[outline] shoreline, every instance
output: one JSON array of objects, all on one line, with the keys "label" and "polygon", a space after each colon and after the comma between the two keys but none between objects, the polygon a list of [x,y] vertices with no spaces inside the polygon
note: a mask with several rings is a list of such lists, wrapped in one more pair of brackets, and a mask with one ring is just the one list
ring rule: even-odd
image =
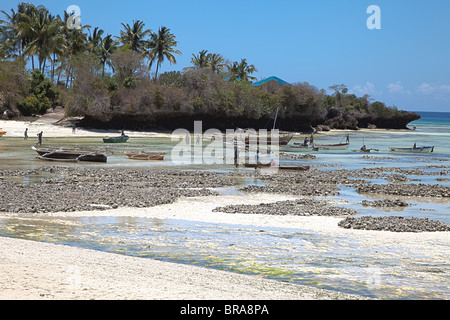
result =
[{"label": "shoreline", "polygon": [[160,300],[353,300],[368,299],[360,296],[268,279],[257,275],[253,276],[240,274],[203,267],[130,256],[62,245],[10,238],[0,237],[0,289],[0,300],[7,300]]},{"label": "shoreline", "polygon": [[242,275],[224,271],[136,257],[47,243],[0,237],[0,275],[0,300],[107,300],[111,299],[130,300],[140,299],[151,300],[265,300],[360,299],[358,296],[329,291],[252,276]]},{"label": "shoreline", "polygon": [[[76,134],[72,133],[72,127],[68,126],[58,125],[58,121],[66,119],[62,116],[56,116],[52,114],[46,114],[33,121],[15,120],[0,120],[0,128],[8,132],[5,137],[23,138],[25,129],[28,128],[28,133],[29,139],[35,137],[40,131],[44,131],[44,137],[58,138],[69,137],[104,137],[110,134],[116,134],[120,133],[120,129],[98,129],[92,128],[76,127]],[[411,129],[391,129],[377,128],[373,129],[361,128],[359,130],[345,129],[332,129],[328,131],[318,131],[314,133],[323,136],[356,132],[376,133],[385,131],[395,133],[411,132]],[[169,138],[173,135],[168,131],[144,131],[126,130],[126,134],[134,138],[145,137],[165,137]],[[296,135],[305,136],[310,136],[312,133],[305,133],[297,132]]]}]

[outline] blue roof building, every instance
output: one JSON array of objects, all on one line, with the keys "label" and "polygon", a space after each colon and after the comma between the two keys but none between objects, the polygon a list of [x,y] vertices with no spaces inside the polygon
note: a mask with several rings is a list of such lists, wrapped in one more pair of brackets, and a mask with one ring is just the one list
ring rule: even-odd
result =
[{"label": "blue roof building", "polygon": [[271,81],[274,81],[278,83],[283,86],[286,85],[290,85],[289,83],[277,77],[273,76],[267,78],[251,84],[254,86],[260,86]]}]

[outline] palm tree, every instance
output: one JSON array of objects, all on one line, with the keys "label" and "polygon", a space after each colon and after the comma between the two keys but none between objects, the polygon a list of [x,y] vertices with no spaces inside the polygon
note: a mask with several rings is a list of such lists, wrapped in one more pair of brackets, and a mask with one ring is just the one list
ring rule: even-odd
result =
[{"label": "palm tree", "polygon": [[171,33],[169,29],[163,26],[159,29],[158,33],[152,33],[150,41],[148,41],[148,48],[145,53],[148,57],[149,61],[149,67],[150,69],[156,60],[156,68],[155,79],[157,79],[158,70],[161,65],[166,58],[171,64],[176,64],[176,60],[174,54],[182,55],[180,51],[174,48],[179,43],[175,40],[175,36]]},{"label": "palm tree", "polygon": [[248,75],[255,72],[257,72],[257,70],[254,65],[248,65],[246,59],[241,59],[241,63],[235,62],[233,63],[231,67],[229,67],[230,81],[253,81],[258,80],[254,77]]},{"label": "palm tree", "polygon": [[221,54],[215,53],[211,54],[208,54],[208,65],[212,72],[218,74],[222,72],[223,72],[224,68],[227,66],[226,61]]},{"label": "palm tree", "polygon": [[205,68],[209,66],[209,57],[208,50],[202,50],[196,55],[192,54],[191,63],[195,66],[191,67],[186,67],[185,69],[189,70],[190,69],[196,69]]},{"label": "palm tree", "polygon": [[[11,15],[2,10],[1,12],[6,16],[6,20],[0,20],[2,37],[3,39],[3,48],[8,52],[8,56],[14,57],[15,56],[22,56],[23,50],[27,45],[29,41],[29,36],[26,31],[26,25],[22,24],[23,21],[27,19],[27,17],[31,17],[36,8],[34,5],[27,3],[19,3],[18,5],[17,12],[11,9]],[[17,52],[17,55],[14,53]]]},{"label": "palm tree", "polygon": [[62,44],[64,40],[62,35],[60,32],[60,26],[57,20],[49,14],[49,12],[44,6],[38,6],[31,16],[26,16],[24,21],[20,22],[20,26],[30,38],[30,41],[24,51],[27,56],[37,54],[39,63],[39,69],[44,72],[46,61],[49,57],[53,47]]},{"label": "palm tree", "polygon": [[49,20],[56,24],[58,29],[58,32],[55,36],[50,38],[49,44],[50,50],[50,54],[49,58],[51,63],[51,77],[54,82],[56,64],[58,59],[57,58],[62,56],[66,50],[66,46],[67,42],[63,34],[63,23],[59,15],[55,17],[53,16],[49,16]]},{"label": "palm tree", "polygon": [[102,35],[104,32],[103,30],[98,28],[99,27],[95,27],[92,33],[92,34],[89,35],[87,39],[89,46],[89,52],[92,53],[96,53],[101,43],[102,39]]},{"label": "palm tree", "polygon": [[123,45],[128,45],[130,49],[134,51],[141,52],[145,46],[146,42],[146,37],[151,34],[151,29],[144,29],[145,23],[139,20],[135,21],[133,19],[133,25],[131,26],[128,24],[121,23],[124,28],[125,29],[120,31],[120,37],[117,37]]},{"label": "palm tree", "polygon": [[58,73],[57,84],[60,78],[63,71],[65,72],[66,80],[66,87],[68,87],[70,80],[72,76],[72,69],[70,63],[71,58],[79,54],[88,51],[89,45],[87,39],[87,34],[83,32],[87,28],[91,27],[88,25],[84,25],[79,28],[69,28],[67,23],[69,19],[70,15],[64,10],[64,16],[61,20],[61,33],[65,40],[65,45],[64,50],[60,56],[60,65],[58,69]]},{"label": "palm tree", "polygon": [[31,13],[37,8],[33,5],[28,3],[19,3],[17,6],[17,12],[11,9],[11,14],[9,14],[5,11],[1,10],[0,12],[6,16],[6,20],[0,20],[3,46],[10,52],[10,56],[14,56],[14,52],[19,53],[16,55],[21,56],[23,49],[27,43],[28,37],[24,29],[20,27],[20,23],[24,20],[24,16],[31,16]]},{"label": "palm tree", "polygon": [[97,54],[99,57],[102,64],[102,76],[104,76],[105,66],[106,65],[107,65],[112,68],[113,66],[110,59],[112,55],[117,48],[117,44],[118,43],[113,40],[111,35],[108,35],[102,39]]}]

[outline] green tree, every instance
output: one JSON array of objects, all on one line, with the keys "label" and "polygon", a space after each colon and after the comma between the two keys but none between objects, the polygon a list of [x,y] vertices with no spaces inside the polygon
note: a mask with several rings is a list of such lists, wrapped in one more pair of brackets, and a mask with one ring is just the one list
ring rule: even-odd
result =
[{"label": "green tree", "polygon": [[39,68],[44,73],[47,59],[49,59],[53,48],[64,43],[64,39],[60,31],[60,25],[57,20],[52,17],[47,9],[43,6],[39,6],[32,12],[31,16],[25,16],[25,20],[20,23],[21,27],[29,37],[29,42],[23,53],[28,56],[36,54],[38,58]]},{"label": "green tree", "polygon": [[225,58],[220,54],[216,53],[211,53],[213,54],[208,54],[208,65],[212,72],[217,74],[222,73],[227,65],[226,62]]},{"label": "green tree", "polygon": [[229,70],[229,80],[234,82],[239,81],[249,82],[257,80],[255,77],[249,75],[255,72],[257,72],[257,70],[253,64],[251,65],[248,64],[246,59],[241,59],[241,63],[235,62],[228,68]]},{"label": "green tree", "polygon": [[30,95],[24,99],[18,102],[18,107],[21,112],[25,115],[38,114],[42,114],[46,112],[46,110],[52,107],[52,103],[56,100],[58,93],[53,84],[49,79],[45,78],[44,74],[40,70],[34,69],[31,76]]},{"label": "green tree", "polygon": [[0,20],[0,29],[2,36],[2,46],[5,51],[5,55],[8,57],[22,57],[23,51],[30,41],[30,36],[27,34],[26,25],[22,23],[27,20],[37,8],[33,5],[28,3],[19,3],[16,11],[12,8],[10,14],[2,10],[0,12],[4,14],[6,18],[5,20]]},{"label": "green tree", "polygon": [[105,70],[105,66],[107,65],[112,68],[112,63],[111,58],[112,54],[116,51],[117,47],[117,43],[113,40],[111,35],[108,35],[102,39],[98,50],[97,55],[99,56],[102,66],[102,77],[104,74]]},{"label": "green tree", "polygon": [[138,52],[143,52],[144,49],[147,43],[147,36],[151,35],[151,29],[145,29],[145,24],[142,20],[133,21],[132,27],[128,24],[121,23],[124,29],[120,31],[120,35],[118,38],[120,42],[124,45],[128,45],[131,50]]},{"label": "green tree", "polygon": [[342,102],[345,95],[348,91],[347,87],[343,84],[336,85],[336,84],[328,88],[334,91],[333,96],[335,97],[338,107],[342,107]]},{"label": "green tree", "polygon": [[176,64],[176,59],[174,55],[175,54],[181,55],[181,52],[175,48],[178,43],[175,39],[175,36],[171,33],[169,29],[163,26],[158,31],[158,33],[152,33],[151,38],[148,42],[148,47],[145,52],[149,60],[149,67],[151,68],[153,64],[156,60],[156,67],[155,80],[157,77],[159,68],[166,58],[171,64]]},{"label": "green tree", "polygon": [[188,70],[204,68],[207,68],[209,65],[209,57],[208,50],[201,50],[197,55],[193,54],[192,53],[191,63],[194,65],[191,67],[187,67],[184,69]]}]

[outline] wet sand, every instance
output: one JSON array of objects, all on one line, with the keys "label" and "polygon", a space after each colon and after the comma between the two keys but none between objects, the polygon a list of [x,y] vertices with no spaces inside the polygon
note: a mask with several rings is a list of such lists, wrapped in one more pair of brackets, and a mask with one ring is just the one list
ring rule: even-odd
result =
[{"label": "wet sand", "polygon": [[[270,300],[331,299],[335,300],[350,299],[360,299],[360,297],[332,291],[327,291],[312,287],[270,280],[258,275],[254,276],[233,273],[200,267],[127,256],[59,245],[7,238],[0,238],[0,299],[195,299],[241,299]],[[319,236],[344,236],[359,240],[361,248],[372,251],[376,248],[387,248],[403,256],[401,269],[406,272],[434,278],[435,274],[415,269],[416,258],[409,257],[409,253],[422,254],[424,261],[431,259],[437,264],[445,265],[446,257],[450,256],[449,248],[445,244],[450,242],[450,232],[396,233],[391,232],[345,229],[338,227],[338,222],[343,218],[328,216],[278,216],[259,214],[232,214],[213,211],[215,207],[239,203],[254,204],[271,202],[291,199],[280,195],[257,194],[245,198],[232,196],[212,196],[193,198],[181,198],[173,203],[147,208],[123,208],[77,212],[62,212],[44,213],[47,217],[113,216],[150,217],[162,219],[176,219],[266,227],[280,227],[314,231]],[[374,259],[387,253],[380,252]],[[440,272],[447,272],[445,267]]]},{"label": "wet sand", "polygon": [[250,276],[199,267],[128,256],[60,245],[0,237],[0,299],[5,300],[39,300],[43,299],[60,300],[98,300],[109,299],[132,300],[138,299],[175,300],[272,300],[359,299],[359,297],[305,286],[284,283],[255,276]]}]

